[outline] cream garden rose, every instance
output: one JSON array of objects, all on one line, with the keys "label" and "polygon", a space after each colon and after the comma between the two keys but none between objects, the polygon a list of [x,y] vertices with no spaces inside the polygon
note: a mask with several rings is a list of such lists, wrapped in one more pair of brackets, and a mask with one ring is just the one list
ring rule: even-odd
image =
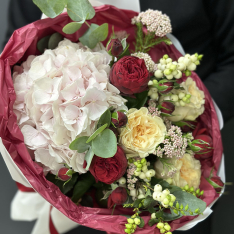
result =
[{"label": "cream garden rose", "polygon": [[121,129],[120,138],[119,142],[125,151],[127,157],[135,157],[133,156],[147,157],[151,153],[155,151],[156,146],[163,142],[166,132],[166,127],[163,122],[163,120],[159,117],[150,115],[147,108],[143,107],[140,109],[130,109],[128,113],[128,123],[125,128]]},{"label": "cream garden rose", "polygon": [[191,188],[192,185],[195,189],[199,188],[201,175],[201,166],[200,161],[195,159],[193,155],[187,153],[180,159],[171,159],[171,160],[167,162],[171,164],[175,167],[176,171],[171,178],[168,174],[168,170],[167,168],[163,168],[163,166],[160,160],[157,160],[155,164],[156,177],[159,178],[165,179],[172,178],[172,184],[177,186],[179,187],[183,187],[188,184]]},{"label": "cream garden rose", "polygon": [[[184,119],[187,120],[193,121],[194,120],[203,113],[205,108],[204,109],[205,97],[204,92],[198,88],[195,81],[190,77],[184,82],[180,84],[181,87],[184,88],[186,94],[191,94],[190,103],[185,103],[185,106],[177,106],[176,105],[175,110],[172,114],[174,116],[167,118],[174,122],[180,121]],[[179,90],[174,90],[175,94],[178,94]]]}]

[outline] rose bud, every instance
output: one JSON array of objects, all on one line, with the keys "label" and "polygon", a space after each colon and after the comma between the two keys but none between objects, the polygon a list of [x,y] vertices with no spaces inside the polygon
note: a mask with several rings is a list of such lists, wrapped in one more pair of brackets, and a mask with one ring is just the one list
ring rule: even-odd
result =
[{"label": "rose bud", "polygon": [[159,108],[162,114],[170,115],[174,112],[175,108],[175,106],[172,102],[168,101],[163,101],[160,105],[160,107]]},{"label": "rose bud", "polygon": [[163,94],[167,94],[168,93],[173,89],[174,85],[174,83],[172,82],[164,82],[166,83],[161,83],[158,85],[165,88],[165,90],[160,91],[160,90],[159,88],[159,93]]},{"label": "rose bud", "polygon": [[210,136],[203,134],[202,135],[198,135],[194,137],[193,146],[194,146],[198,149],[195,150],[195,154],[196,153],[194,157],[197,159],[205,159],[211,157],[213,154],[212,143],[212,138]]},{"label": "rose bud", "polygon": [[144,60],[133,56],[125,56],[113,64],[109,77],[110,81],[110,83],[113,85],[120,91],[122,95],[131,96],[137,93],[140,93],[147,90],[148,88],[148,83],[150,79],[148,71]]},{"label": "rose bud", "polygon": [[122,187],[119,187],[115,189],[111,194],[108,199],[108,207],[109,209],[113,207],[116,203],[116,205],[120,205],[127,201],[128,195],[126,189]]},{"label": "rose bud", "polygon": [[183,120],[181,121],[172,123],[175,125],[180,127],[182,131],[182,132],[186,133],[191,132],[196,128],[197,124],[197,122],[195,121],[189,121]]},{"label": "rose bud", "polygon": [[116,56],[114,57],[118,57],[123,51],[123,47],[119,39],[111,39],[111,40],[108,45],[107,48],[108,53],[110,50],[111,55]]},{"label": "rose bud", "polygon": [[69,180],[72,176],[68,175],[67,174],[68,171],[71,171],[71,169],[64,167],[59,170],[57,175],[60,180],[65,181]]},{"label": "rose bud", "polygon": [[212,178],[207,178],[207,181],[213,186],[217,193],[220,193],[224,185],[224,184],[219,177],[210,177]]},{"label": "rose bud", "polygon": [[118,111],[116,113],[115,111],[112,115],[112,119],[111,120],[115,127],[118,128],[126,126],[127,122],[128,122],[128,118],[125,113]]}]

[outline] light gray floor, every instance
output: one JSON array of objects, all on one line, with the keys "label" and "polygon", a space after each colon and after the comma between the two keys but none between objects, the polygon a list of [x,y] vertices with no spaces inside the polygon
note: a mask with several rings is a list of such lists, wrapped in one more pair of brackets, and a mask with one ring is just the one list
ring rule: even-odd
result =
[{"label": "light gray floor", "polygon": [[[1,180],[0,189],[0,234],[30,234],[34,224],[34,222],[18,222],[10,220],[10,204],[13,197],[16,191],[16,187],[14,182],[12,181],[8,171],[2,158],[0,156],[0,182]],[[215,212],[211,216],[212,226],[207,225],[202,229],[207,230],[207,234],[211,231],[210,233],[214,234],[227,233],[234,234],[233,228],[234,192],[233,186],[229,186],[226,190],[226,194],[221,198],[215,207]],[[227,181],[232,182],[234,177],[234,118],[232,121],[228,122],[222,132],[224,147],[225,155],[226,173]],[[0,0],[0,46],[4,38],[7,22],[7,12],[8,0]],[[84,227],[80,227],[68,233],[68,234],[83,233],[94,233],[98,234],[103,232],[95,231]],[[193,230],[187,233],[203,233],[203,232]],[[203,225],[202,223],[197,226]]]}]

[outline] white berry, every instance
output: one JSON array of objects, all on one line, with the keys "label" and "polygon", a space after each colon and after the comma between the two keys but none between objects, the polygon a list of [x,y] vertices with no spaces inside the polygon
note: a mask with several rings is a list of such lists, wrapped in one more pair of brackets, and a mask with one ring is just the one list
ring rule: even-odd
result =
[{"label": "white berry", "polygon": [[154,187],[154,191],[157,192],[162,192],[162,186],[160,184],[156,184]]},{"label": "white berry", "polygon": [[119,179],[119,184],[123,184],[121,185],[126,184],[126,178],[122,177]]}]

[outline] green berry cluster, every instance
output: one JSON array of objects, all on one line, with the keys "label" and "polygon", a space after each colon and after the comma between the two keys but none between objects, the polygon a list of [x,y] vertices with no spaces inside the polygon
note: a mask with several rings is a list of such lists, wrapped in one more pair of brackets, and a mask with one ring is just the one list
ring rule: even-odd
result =
[{"label": "green berry cluster", "polygon": [[125,224],[126,230],[125,228],[125,233],[132,234],[130,233],[134,233],[138,225],[140,225],[141,221],[139,217],[139,216],[136,215],[138,214],[134,214],[134,215],[130,217],[132,218],[127,219],[127,222],[129,223]]},{"label": "green berry cluster", "polygon": [[159,222],[156,226],[160,231],[160,233],[173,234],[169,231],[171,230],[171,226],[167,223]]},{"label": "green berry cluster", "polygon": [[192,194],[197,197],[199,197],[203,195],[204,193],[203,189],[201,192],[200,189],[195,190],[193,186],[189,187],[188,185],[184,185],[186,186],[182,187],[183,191],[185,191]]},{"label": "green berry cluster", "polygon": [[186,216],[186,213],[184,212],[189,212],[190,215],[198,214],[202,214],[199,209],[199,208],[194,211],[194,212],[190,210],[188,204],[184,207],[181,203],[181,205],[177,202],[175,207],[172,208],[174,213],[177,214],[181,213],[179,214]]}]

